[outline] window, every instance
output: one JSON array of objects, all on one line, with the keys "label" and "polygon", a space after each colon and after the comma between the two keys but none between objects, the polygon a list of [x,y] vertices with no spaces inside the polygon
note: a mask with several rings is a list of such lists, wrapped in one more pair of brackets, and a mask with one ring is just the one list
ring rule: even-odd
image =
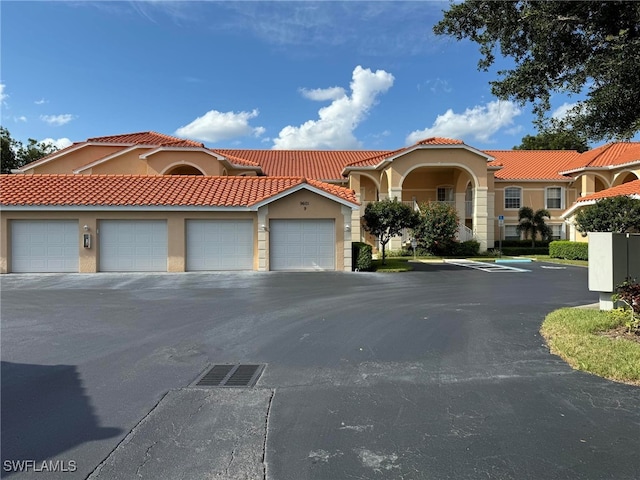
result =
[{"label": "window", "polygon": [[546,209],[559,209],[563,208],[562,203],[562,187],[548,187],[546,190]]},{"label": "window", "polygon": [[454,194],[453,187],[438,187],[437,190],[437,201],[440,202],[453,203],[454,201]]},{"label": "window", "polygon": [[552,231],[552,240],[559,240],[564,239],[564,234],[563,229],[564,231],[564,225],[562,224],[552,224],[548,226],[550,226]]},{"label": "window", "polygon": [[521,188],[517,187],[507,187],[504,191],[505,198],[504,199],[504,209],[519,209],[521,206]]},{"label": "window", "polygon": [[517,231],[517,225],[505,225],[504,230],[504,235],[505,240],[520,240],[520,235]]}]

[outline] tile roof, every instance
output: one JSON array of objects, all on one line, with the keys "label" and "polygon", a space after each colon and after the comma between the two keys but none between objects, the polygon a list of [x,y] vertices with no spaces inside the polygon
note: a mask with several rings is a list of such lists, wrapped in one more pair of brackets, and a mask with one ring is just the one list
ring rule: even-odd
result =
[{"label": "tile roof", "polygon": [[211,150],[231,159],[243,159],[260,165],[267,176],[302,176],[322,180],[344,180],[342,173],[343,167],[351,162],[357,161],[386,152],[380,151],[328,151],[306,150],[250,150],[228,149],[213,149]]},{"label": "tile roof", "polygon": [[141,132],[89,138],[86,142],[93,143],[111,143],[133,145],[142,144],[147,145],[170,146],[197,147],[204,147],[204,143],[179,138],[151,131]]},{"label": "tile roof", "polygon": [[577,200],[578,204],[585,202],[590,202],[599,199],[627,195],[627,196],[636,195],[640,198],[640,179],[639,179],[613,187],[581,197]]},{"label": "tile roof", "polygon": [[307,184],[352,203],[357,204],[355,193],[350,189],[300,177],[253,177],[169,176],[105,175],[11,175],[0,175],[0,205],[7,206],[207,206],[250,206],[303,184]]},{"label": "tile roof", "polygon": [[563,172],[569,172],[589,167],[593,168],[602,167],[613,167],[633,162],[640,162],[640,142],[619,142],[617,143],[610,143],[585,152],[581,154],[571,162],[565,166]]},{"label": "tile roof", "polygon": [[490,166],[502,166],[502,168],[494,173],[496,179],[503,180],[563,180],[567,181],[571,179],[559,173],[572,161],[581,154],[575,151],[553,150],[484,150],[485,153],[495,158],[495,160],[487,164]]}]

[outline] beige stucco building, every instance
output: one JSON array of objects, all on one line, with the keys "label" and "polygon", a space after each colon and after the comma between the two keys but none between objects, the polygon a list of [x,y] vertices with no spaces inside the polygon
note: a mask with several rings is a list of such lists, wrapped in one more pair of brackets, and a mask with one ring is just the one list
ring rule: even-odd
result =
[{"label": "beige stucco building", "polygon": [[[496,239],[517,237],[518,210],[523,206],[548,209],[555,238],[579,240],[569,214],[579,208],[580,199],[640,179],[640,143],[613,143],[581,154],[573,151],[482,151],[455,139],[431,138],[395,151],[304,151],[209,149],[201,143],[150,132],[87,139],[25,166],[10,175],[2,175],[0,186],[0,272],[200,271],[205,270],[351,270],[351,242],[356,241],[376,242],[363,231],[361,218],[366,203],[392,197],[414,206],[424,202],[446,202],[456,207],[460,219],[459,240],[476,239],[484,250],[494,247]],[[400,248],[403,238],[394,239],[389,248]],[[498,217],[503,216],[504,228],[499,228]]]}]

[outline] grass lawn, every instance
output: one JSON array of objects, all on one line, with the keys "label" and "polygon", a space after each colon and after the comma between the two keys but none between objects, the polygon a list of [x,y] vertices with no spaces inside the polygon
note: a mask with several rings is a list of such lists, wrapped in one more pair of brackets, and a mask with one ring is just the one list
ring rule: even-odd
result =
[{"label": "grass lawn", "polygon": [[372,260],[373,270],[379,272],[404,272],[413,270],[413,266],[408,263],[409,257],[404,258],[386,258],[385,265],[382,265],[382,260]]},{"label": "grass lawn", "polygon": [[535,255],[533,256],[528,256],[528,257],[540,262],[558,263],[561,264],[574,265],[588,267],[588,261],[584,260],[569,260],[565,259],[553,258],[547,255]]},{"label": "grass lawn", "polygon": [[640,343],[627,339],[622,335],[607,335],[603,333],[615,330],[619,332],[624,320],[620,315],[615,316],[595,309],[564,308],[553,312],[547,316],[542,325],[540,332],[546,340],[551,352],[559,356],[575,369],[585,371],[612,380],[640,386]]}]

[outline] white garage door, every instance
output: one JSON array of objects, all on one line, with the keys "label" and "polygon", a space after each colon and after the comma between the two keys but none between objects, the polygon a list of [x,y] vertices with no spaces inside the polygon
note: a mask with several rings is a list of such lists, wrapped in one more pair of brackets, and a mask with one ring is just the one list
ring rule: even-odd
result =
[{"label": "white garage door", "polygon": [[11,239],[11,251],[12,271],[21,273],[28,272],[78,272],[79,242],[78,221],[26,221],[16,220],[11,223],[12,234]]},{"label": "white garage door", "polygon": [[165,221],[147,220],[138,221],[124,220],[109,220],[100,222],[99,231],[100,271],[107,272],[122,272],[167,271],[167,225]]},{"label": "white garage door", "polygon": [[333,219],[323,219],[319,220],[270,220],[270,270],[335,270],[335,228]]},{"label": "white garage door", "polygon": [[187,253],[186,268],[190,271],[227,270],[253,270],[254,247],[253,236],[253,220],[188,220],[187,225]]}]

